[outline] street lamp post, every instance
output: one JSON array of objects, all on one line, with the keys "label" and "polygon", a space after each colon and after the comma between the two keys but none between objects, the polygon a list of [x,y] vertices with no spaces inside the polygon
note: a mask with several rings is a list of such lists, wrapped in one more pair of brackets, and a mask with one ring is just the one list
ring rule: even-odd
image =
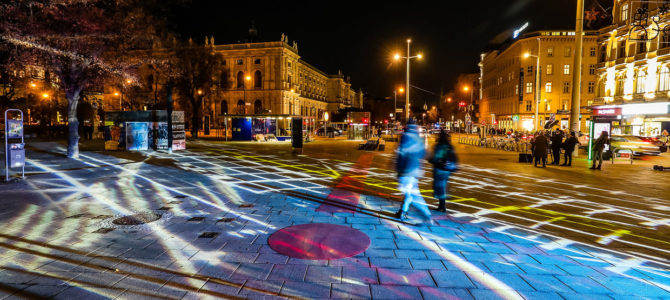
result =
[{"label": "street lamp post", "polygon": [[404,59],[406,59],[406,94],[405,113],[406,123],[409,119],[409,98],[410,90],[409,92],[410,86],[410,60],[414,58],[422,59],[422,54],[419,54],[415,56],[410,56],[410,49],[411,39],[407,39],[407,56],[403,57],[398,54],[394,55],[395,60]]},{"label": "street lamp post", "polygon": [[[536,58],[535,91],[535,128],[536,131],[539,130],[539,116],[540,94],[540,55],[539,57],[540,49],[540,41],[538,37],[538,55],[533,55],[529,53],[524,54],[524,58],[532,57]],[[520,87],[521,89],[524,87]]]},{"label": "street lamp post", "polygon": [[245,106],[244,111],[246,115],[246,96],[247,84],[250,82],[251,78],[250,76],[246,76],[245,78],[244,89],[244,104]]},{"label": "street lamp post", "polygon": [[394,125],[397,121],[397,111],[396,113],[397,105],[397,93],[403,93],[404,91],[403,87],[398,89],[394,89],[394,104],[393,119]]}]

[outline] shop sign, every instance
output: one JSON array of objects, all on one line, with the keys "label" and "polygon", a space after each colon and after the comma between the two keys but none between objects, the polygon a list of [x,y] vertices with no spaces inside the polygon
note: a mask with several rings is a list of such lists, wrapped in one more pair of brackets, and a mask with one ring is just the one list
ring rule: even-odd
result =
[{"label": "shop sign", "polygon": [[518,121],[519,119],[519,115],[513,115],[512,118],[513,121]]},{"label": "shop sign", "polygon": [[657,103],[639,104],[635,104],[623,105],[621,108],[621,114],[626,115],[640,115],[667,114],[669,107],[668,102],[664,103]]},{"label": "shop sign", "polygon": [[622,108],[618,107],[613,107],[615,108],[603,108],[593,109],[592,114],[594,116],[614,116],[621,115],[622,113]]}]

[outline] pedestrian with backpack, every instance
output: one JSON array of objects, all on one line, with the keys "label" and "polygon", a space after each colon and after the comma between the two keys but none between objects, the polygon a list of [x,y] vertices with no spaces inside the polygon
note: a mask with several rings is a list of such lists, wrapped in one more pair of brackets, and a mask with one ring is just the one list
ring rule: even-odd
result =
[{"label": "pedestrian with backpack", "polygon": [[446,212],[446,199],[448,195],[448,181],[450,174],[458,169],[457,162],[457,158],[453,146],[450,141],[450,137],[443,129],[440,133],[439,137],[434,149],[434,154],[430,161],[433,165],[433,184],[434,196],[439,202],[439,207],[435,210],[442,212]]}]

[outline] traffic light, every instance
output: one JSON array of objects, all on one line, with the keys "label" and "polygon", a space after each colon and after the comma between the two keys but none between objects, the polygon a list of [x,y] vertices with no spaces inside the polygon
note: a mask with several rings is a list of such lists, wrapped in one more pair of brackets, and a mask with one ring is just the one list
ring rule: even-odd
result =
[{"label": "traffic light", "polygon": [[467,104],[463,101],[462,101],[460,102],[459,103],[459,107],[465,107],[466,105]]},{"label": "traffic light", "polygon": [[389,121],[385,119],[384,122],[384,124],[388,124]]}]

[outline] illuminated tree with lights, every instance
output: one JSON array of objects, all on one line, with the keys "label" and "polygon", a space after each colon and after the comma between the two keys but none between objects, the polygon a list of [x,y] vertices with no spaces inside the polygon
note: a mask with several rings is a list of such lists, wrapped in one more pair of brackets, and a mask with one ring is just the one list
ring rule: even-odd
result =
[{"label": "illuminated tree with lights", "polygon": [[84,91],[102,85],[103,80],[116,76],[122,79],[135,77],[134,71],[139,64],[140,58],[134,58],[124,55],[133,50],[151,48],[157,35],[154,24],[161,23],[148,11],[161,5],[160,1],[122,0],[16,0],[0,4],[0,39],[16,48],[11,57],[23,65],[36,65],[41,66],[58,78],[58,82],[67,99],[68,137],[67,157],[77,158],[79,154],[78,144],[79,138],[78,130],[77,107]]}]

